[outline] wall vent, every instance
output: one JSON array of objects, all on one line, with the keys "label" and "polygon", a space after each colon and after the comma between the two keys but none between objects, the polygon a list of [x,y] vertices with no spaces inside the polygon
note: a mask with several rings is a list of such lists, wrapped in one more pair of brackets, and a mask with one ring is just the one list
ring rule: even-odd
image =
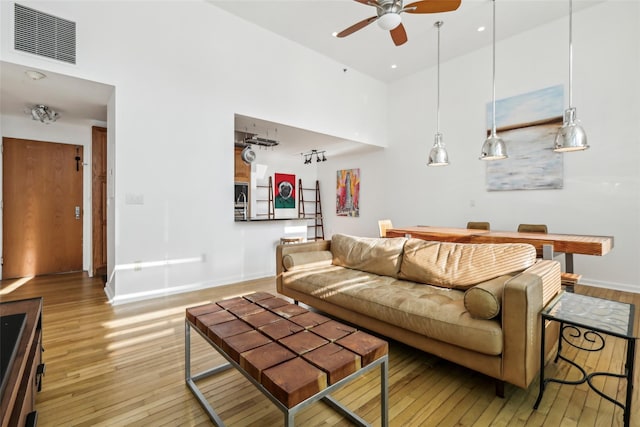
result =
[{"label": "wall vent", "polygon": [[76,23],[47,14],[15,3],[14,48],[17,50],[74,64],[76,63]]}]

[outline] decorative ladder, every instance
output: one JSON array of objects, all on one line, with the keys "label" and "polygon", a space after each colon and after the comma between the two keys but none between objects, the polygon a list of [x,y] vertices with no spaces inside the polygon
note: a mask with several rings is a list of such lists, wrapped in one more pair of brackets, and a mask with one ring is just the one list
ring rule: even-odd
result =
[{"label": "decorative ladder", "polygon": [[259,213],[255,216],[267,216],[268,219],[274,219],[275,217],[274,198],[272,177],[270,175],[268,178],[268,185],[257,185],[256,188],[268,188],[268,199],[257,199],[256,202],[267,202],[268,204],[267,209],[267,213]]},{"label": "decorative ladder", "polygon": [[[303,188],[302,179],[299,179],[298,184],[298,218],[305,219],[309,219],[313,221],[313,223],[308,225],[308,228],[313,228],[314,230],[313,236],[307,236],[307,240],[324,240],[324,232],[319,181],[316,180],[315,188]],[[304,195],[305,191],[309,192],[313,191],[315,196],[314,200],[306,200],[305,202]],[[314,208],[313,212],[306,212],[306,203],[314,203]]]}]

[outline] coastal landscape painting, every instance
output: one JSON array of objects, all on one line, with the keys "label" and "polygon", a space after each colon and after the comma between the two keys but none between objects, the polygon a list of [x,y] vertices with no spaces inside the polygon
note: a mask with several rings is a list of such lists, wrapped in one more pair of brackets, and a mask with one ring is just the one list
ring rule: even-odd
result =
[{"label": "coastal landscape painting", "polygon": [[[563,155],[553,151],[555,135],[562,124],[563,104],[563,85],[558,85],[496,101],[496,124],[498,136],[506,143],[508,159],[487,162],[487,190],[492,191],[556,189],[563,188]],[[492,111],[491,104],[487,103],[487,121],[489,128],[492,121]]]}]

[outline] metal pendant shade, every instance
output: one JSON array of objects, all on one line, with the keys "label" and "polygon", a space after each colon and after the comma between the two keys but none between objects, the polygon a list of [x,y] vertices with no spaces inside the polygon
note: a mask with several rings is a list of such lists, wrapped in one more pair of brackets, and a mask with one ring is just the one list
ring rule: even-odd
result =
[{"label": "metal pendant shade", "polygon": [[442,133],[436,133],[434,140],[434,144],[429,153],[428,166],[445,166],[449,164],[448,155],[447,151],[442,142]]},{"label": "metal pendant shade", "polygon": [[576,117],[576,110],[572,105],[572,66],[573,60],[572,37],[572,1],[569,1],[569,82],[569,107],[565,110],[563,120],[563,125],[558,131],[556,135],[554,147],[554,152],[563,152],[578,151],[588,149],[587,138],[585,131],[580,125]]},{"label": "metal pendant shade", "polygon": [[481,151],[480,160],[498,160],[508,158],[505,142],[497,135],[496,128],[496,120],[495,107],[496,103],[495,96],[495,68],[496,70],[495,61],[495,33],[496,35],[495,26],[495,0],[493,0],[493,55],[492,53],[493,61],[493,85],[492,108],[492,127],[490,136],[484,141]]},{"label": "metal pendant shade", "polygon": [[438,31],[437,79],[437,131],[434,140],[434,144],[430,151],[427,166],[444,166],[449,165],[448,154],[443,142],[442,143],[443,135],[439,132],[440,106],[440,29],[443,25],[443,21],[436,21],[434,24]]},{"label": "metal pendant shade", "polygon": [[506,146],[503,140],[498,136],[494,132],[485,141],[482,147],[480,159],[483,160],[499,160],[508,158]]},{"label": "metal pendant shade", "polygon": [[559,152],[581,151],[589,148],[585,131],[579,124],[575,116],[576,111],[575,108],[568,108],[564,113],[563,125],[557,132],[555,140],[554,151]]}]

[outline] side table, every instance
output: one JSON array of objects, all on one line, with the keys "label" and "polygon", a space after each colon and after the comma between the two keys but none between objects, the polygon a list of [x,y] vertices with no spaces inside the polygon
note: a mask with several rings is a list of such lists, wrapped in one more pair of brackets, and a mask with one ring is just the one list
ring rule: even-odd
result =
[{"label": "side table", "polygon": [[[633,328],[635,305],[567,292],[562,292],[555,298],[541,311],[541,336],[540,373],[539,393],[533,409],[538,408],[547,383],[552,382],[563,384],[577,385],[585,382],[600,396],[622,408],[624,412],[623,418],[624,426],[629,426],[630,422],[636,339],[633,335]],[[562,355],[562,344],[566,343],[580,350],[589,351],[601,351],[606,344],[604,335],[608,335],[626,340],[626,361],[623,373],[605,372],[595,372],[587,374],[585,369]],[[557,352],[554,362],[562,359],[578,369],[582,374],[582,378],[572,381],[553,378],[544,378],[544,359],[545,325],[546,321],[555,321],[560,323],[560,333]],[[612,398],[594,386],[591,379],[597,376],[607,376],[626,379],[626,399],[624,404]],[[573,342],[580,337],[594,345],[594,348],[587,348]]]}]

